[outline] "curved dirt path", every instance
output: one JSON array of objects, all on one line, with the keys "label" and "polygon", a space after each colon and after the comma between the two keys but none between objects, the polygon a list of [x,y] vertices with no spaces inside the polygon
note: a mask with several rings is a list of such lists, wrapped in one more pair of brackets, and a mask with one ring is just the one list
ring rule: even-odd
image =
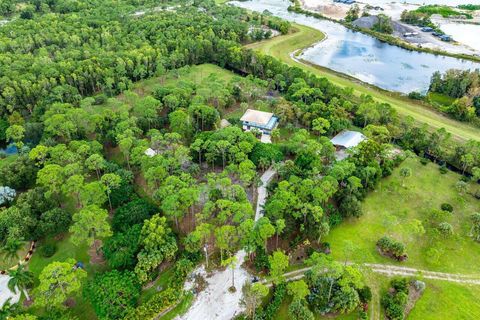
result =
[{"label": "curved dirt path", "polygon": [[[210,275],[207,274],[203,265],[196,269],[192,275],[199,275],[203,276],[207,283],[206,288],[198,294],[192,305],[184,315],[176,318],[178,320],[230,320],[240,313],[243,309],[241,301],[243,295],[242,290],[243,284],[250,278],[250,274],[241,266],[246,256],[245,250],[240,250],[235,254],[236,260],[234,271],[235,283],[236,291],[232,293],[228,290],[232,283],[232,269],[228,268],[222,271],[217,271]],[[257,190],[258,196],[256,209],[255,222],[263,216],[262,212],[267,196],[267,188],[268,183],[276,173],[275,169],[270,168],[265,171],[261,177],[262,184]],[[186,290],[190,289],[193,284],[186,283]]]},{"label": "curved dirt path", "polygon": [[[448,273],[425,270],[408,267],[397,266],[395,265],[381,264],[365,263],[360,266],[365,266],[371,269],[375,273],[383,274],[387,276],[418,276],[427,279],[446,281],[465,284],[480,285],[480,276]],[[283,274],[289,280],[295,280],[303,278],[305,272],[311,269],[311,266]]]}]

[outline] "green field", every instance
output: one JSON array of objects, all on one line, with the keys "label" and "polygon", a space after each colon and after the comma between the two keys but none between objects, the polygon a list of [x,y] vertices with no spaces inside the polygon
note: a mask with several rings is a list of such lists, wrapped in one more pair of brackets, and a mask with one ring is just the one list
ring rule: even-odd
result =
[{"label": "green field", "polygon": [[478,298],[480,295],[480,286],[461,285],[449,282],[428,280],[426,283],[426,288],[424,294],[417,302],[408,319],[413,320],[458,319],[480,319],[480,302]]},{"label": "green field", "polygon": [[431,92],[429,94],[428,92],[427,98],[432,102],[437,103],[444,106],[450,106],[455,100],[456,99],[439,93]]},{"label": "green field", "polygon": [[[348,259],[358,262],[376,262],[409,266],[421,269],[453,273],[480,274],[477,265],[480,260],[480,243],[476,243],[468,236],[471,225],[469,219],[470,214],[480,211],[480,201],[469,195],[460,196],[455,187],[456,182],[460,179],[460,175],[449,171],[445,174],[440,174],[438,165],[431,163],[425,166],[421,164],[417,158],[409,158],[402,163],[400,167],[395,170],[391,176],[381,181],[374,192],[368,195],[363,204],[363,216],[345,221],[339,226],[333,229],[330,234],[325,240],[331,244],[332,254],[336,259],[341,260],[345,259],[344,249],[346,240],[352,242],[355,247],[355,251]],[[447,238],[433,234],[433,229],[429,217],[432,208],[439,209],[442,203],[450,203],[454,209],[453,213],[445,218],[453,227],[455,234]],[[400,263],[380,255],[376,249],[376,240],[385,235],[389,236],[400,241],[406,245],[408,260]],[[412,176],[406,179],[404,188],[399,172],[402,167],[409,167],[412,171]],[[426,231],[422,234],[417,231],[416,221],[420,221]],[[479,186],[471,186],[472,191]]]},{"label": "green field", "polygon": [[401,114],[405,116],[412,116],[417,122],[426,123],[434,129],[443,128],[452,133],[452,135],[458,139],[465,140],[473,139],[478,140],[480,136],[479,129],[467,123],[457,121],[449,118],[434,110],[434,109],[419,102],[373,87],[334,72],[330,70],[303,62],[297,62],[290,57],[290,54],[296,50],[305,48],[324,39],[324,34],[316,29],[300,25],[294,25],[296,32],[283,36],[276,37],[268,40],[248,45],[247,48],[257,50],[273,56],[290,65],[298,67],[318,75],[325,77],[337,85],[344,87],[351,87],[355,90],[357,94],[369,94],[377,100],[391,104]]}]

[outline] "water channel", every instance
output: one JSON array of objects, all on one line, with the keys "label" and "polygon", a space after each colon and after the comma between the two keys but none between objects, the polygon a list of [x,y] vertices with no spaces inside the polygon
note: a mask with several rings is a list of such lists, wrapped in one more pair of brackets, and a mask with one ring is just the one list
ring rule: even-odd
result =
[{"label": "water channel", "polygon": [[431,76],[436,71],[443,72],[451,68],[460,69],[480,69],[480,63],[455,58],[408,50],[382,42],[372,37],[362,33],[352,31],[337,23],[287,11],[291,2],[287,0],[254,0],[245,2],[235,1],[229,3],[253,11],[262,12],[266,9],[274,15],[289,21],[315,28],[325,33],[327,38],[323,41],[305,50],[300,57],[307,61],[351,76],[384,89],[404,93],[415,91],[425,93],[428,88]]}]

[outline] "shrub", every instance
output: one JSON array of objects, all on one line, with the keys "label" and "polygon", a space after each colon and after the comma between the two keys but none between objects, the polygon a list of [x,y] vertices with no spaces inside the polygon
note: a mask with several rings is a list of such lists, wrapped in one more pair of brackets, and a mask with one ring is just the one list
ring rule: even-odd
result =
[{"label": "shrub", "polygon": [[429,162],[430,161],[426,158],[422,158],[424,157],[420,158],[420,163],[423,165],[427,165]]},{"label": "shrub", "polygon": [[384,292],[381,298],[381,305],[385,310],[385,314],[387,319],[396,320],[403,320],[405,315],[404,316],[404,312],[408,299],[408,295],[409,291],[408,286],[408,282],[406,278],[400,279],[393,279],[391,282],[391,290]]},{"label": "shrub", "polygon": [[445,166],[441,166],[439,169],[440,173],[442,174],[446,174],[448,172],[448,168]]},{"label": "shrub", "polygon": [[377,241],[377,246],[383,254],[387,255],[399,261],[403,261],[407,259],[407,255],[405,251],[405,246],[401,243],[385,236],[384,236]]},{"label": "shrub", "polygon": [[419,292],[423,292],[425,290],[426,286],[425,282],[418,280],[412,280],[412,285],[415,289],[415,290]]},{"label": "shrub", "polygon": [[413,91],[409,93],[408,96],[411,99],[418,100],[422,100],[426,97],[419,92]]},{"label": "shrub", "polygon": [[142,199],[138,199],[128,203],[117,209],[112,220],[112,226],[114,231],[116,232],[120,231],[121,232],[126,230],[136,224],[142,224],[145,220],[150,218],[154,213],[158,211],[156,207],[150,204],[146,201]]},{"label": "shrub", "polygon": [[362,288],[357,290],[361,302],[363,303],[367,303],[372,300],[372,295],[370,287],[366,286],[365,286]]},{"label": "shrub", "polygon": [[40,256],[44,257],[45,258],[49,258],[53,256],[56,253],[57,249],[56,244],[52,243],[49,243],[45,244],[38,249]]},{"label": "shrub", "polygon": [[125,316],[124,320],[135,320],[154,319],[159,314],[171,307],[176,303],[182,298],[184,294],[183,290],[179,289],[180,288],[171,287],[154,295],[147,303],[143,304],[136,308],[132,310]]},{"label": "shrub", "polygon": [[438,226],[437,228],[441,234],[445,237],[449,237],[450,236],[454,233],[452,225],[446,222],[441,222]]},{"label": "shrub", "polygon": [[256,143],[252,150],[250,154],[250,159],[257,167],[261,164],[270,164],[282,161],[284,156],[277,145],[273,144]]},{"label": "shrub", "polygon": [[449,212],[453,212],[453,206],[451,204],[447,203],[442,203],[441,206],[441,210]]},{"label": "shrub", "polygon": [[285,297],[287,291],[286,289],[286,285],[285,283],[281,283],[275,287],[273,296],[272,300],[268,303],[264,310],[262,310],[255,315],[255,319],[270,320],[276,319],[276,316],[279,309]]},{"label": "shrub", "polygon": [[257,248],[255,255],[254,264],[255,268],[258,272],[263,271],[267,271],[270,269],[270,265],[268,259],[268,255],[264,249],[262,248]]},{"label": "shrub", "polygon": [[131,308],[136,306],[138,299],[140,295],[141,287],[134,273],[129,271],[125,272],[113,271],[101,274],[97,274],[93,280],[88,283],[84,290],[84,294],[91,303],[97,315],[102,319],[121,319]]}]

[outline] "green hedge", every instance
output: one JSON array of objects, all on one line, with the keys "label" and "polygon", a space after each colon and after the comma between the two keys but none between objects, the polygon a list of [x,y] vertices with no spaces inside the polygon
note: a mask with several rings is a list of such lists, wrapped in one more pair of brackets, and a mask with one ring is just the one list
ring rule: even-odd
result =
[{"label": "green hedge", "polygon": [[180,301],[184,294],[183,290],[179,288],[172,287],[165,290],[154,295],[147,303],[143,304],[136,308],[129,311],[123,320],[143,320],[154,319],[161,313],[173,306],[179,301]]}]

